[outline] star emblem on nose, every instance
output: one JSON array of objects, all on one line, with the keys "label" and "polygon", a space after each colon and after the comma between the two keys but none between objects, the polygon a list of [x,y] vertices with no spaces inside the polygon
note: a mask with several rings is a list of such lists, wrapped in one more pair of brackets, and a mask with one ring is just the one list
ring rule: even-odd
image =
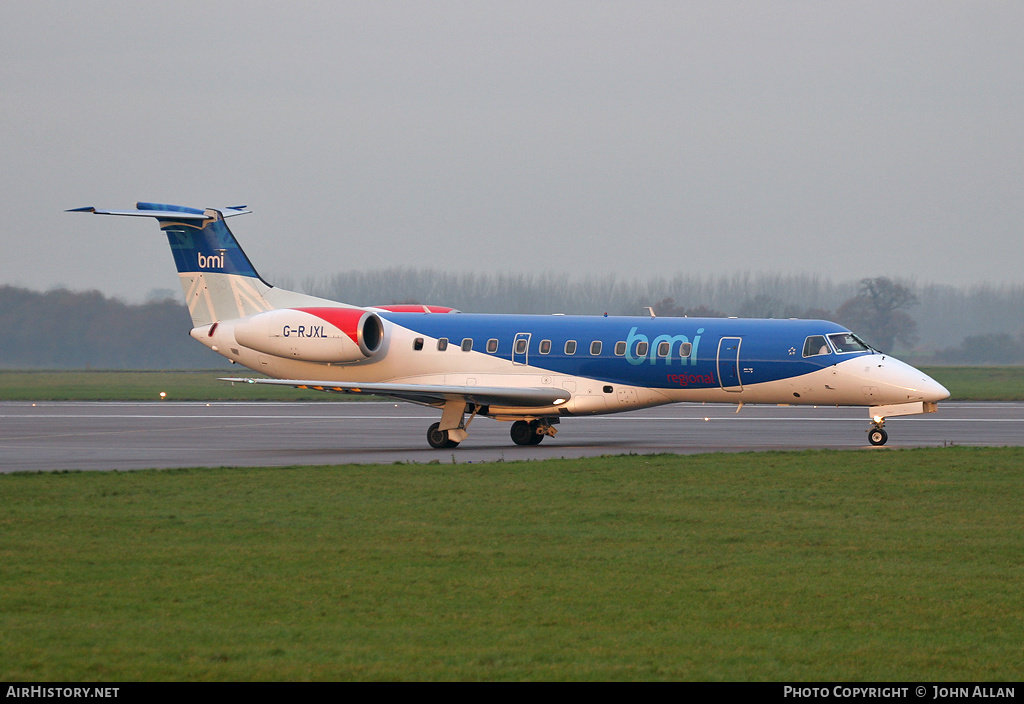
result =
[{"label": "star emblem on nose", "polygon": [[796,348],[794,347],[790,347],[788,353],[789,351],[789,355],[793,356],[796,352]]}]

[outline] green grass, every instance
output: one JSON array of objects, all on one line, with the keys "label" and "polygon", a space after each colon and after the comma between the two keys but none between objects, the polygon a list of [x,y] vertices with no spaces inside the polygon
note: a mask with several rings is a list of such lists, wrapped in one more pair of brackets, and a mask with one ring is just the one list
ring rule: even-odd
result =
[{"label": "green grass", "polygon": [[161,392],[167,393],[166,399],[173,401],[270,401],[274,400],[321,401],[366,398],[265,385],[233,384],[217,380],[222,377],[245,376],[263,377],[247,369],[241,368],[225,371],[212,370],[198,371],[20,371],[0,370],[0,401],[159,401]]},{"label": "green grass", "polygon": [[950,391],[952,400],[965,401],[1024,401],[1024,366],[933,367],[925,366],[920,369],[941,383]]},{"label": "green grass", "polygon": [[163,680],[604,680],[971,681],[1019,680],[1024,669],[1024,566],[1024,448],[955,448],[911,450],[639,456],[520,463],[351,466],[0,475],[0,678],[8,681]]}]

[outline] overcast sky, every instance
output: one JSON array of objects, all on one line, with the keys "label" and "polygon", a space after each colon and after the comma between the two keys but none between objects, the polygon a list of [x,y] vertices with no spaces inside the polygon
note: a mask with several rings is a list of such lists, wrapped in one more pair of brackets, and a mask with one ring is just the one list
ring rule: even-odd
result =
[{"label": "overcast sky", "polygon": [[888,274],[926,283],[1022,282],[1024,255],[1024,2],[556,2],[113,2],[35,2],[0,3],[0,283],[44,289],[60,284],[142,300],[152,288],[179,288],[166,242],[152,221],[65,214],[72,207],[130,208],[138,199],[202,207],[246,204],[255,212],[229,221],[260,274],[296,281],[355,268],[431,267],[455,271],[556,271],[570,275],[766,272],[815,273],[844,280]]}]

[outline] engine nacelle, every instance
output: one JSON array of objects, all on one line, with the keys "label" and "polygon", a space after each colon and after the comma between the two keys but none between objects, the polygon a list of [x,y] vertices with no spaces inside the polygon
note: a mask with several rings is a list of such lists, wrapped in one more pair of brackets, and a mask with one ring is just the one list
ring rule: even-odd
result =
[{"label": "engine nacelle", "polygon": [[328,363],[345,363],[361,361],[371,357],[381,349],[384,336],[383,322],[375,313],[358,308],[347,308],[317,307],[319,308],[279,309],[257,314],[234,322],[233,333],[235,340],[243,346],[274,356],[305,361]]}]

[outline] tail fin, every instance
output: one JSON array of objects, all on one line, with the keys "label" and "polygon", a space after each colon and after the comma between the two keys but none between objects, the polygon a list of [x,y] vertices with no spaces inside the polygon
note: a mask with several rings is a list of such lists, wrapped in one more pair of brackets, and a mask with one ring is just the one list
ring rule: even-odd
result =
[{"label": "tail fin", "polygon": [[226,224],[224,218],[251,212],[242,206],[201,210],[180,206],[139,202],[136,210],[101,210],[90,207],[75,209],[67,212],[87,212],[97,214],[156,218],[160,227],[167,235],[194,327],[198,327],[220,321],[238,318],[281,307],[317,304],[339,305],[332,302],[274,288],[261,279]]}]

